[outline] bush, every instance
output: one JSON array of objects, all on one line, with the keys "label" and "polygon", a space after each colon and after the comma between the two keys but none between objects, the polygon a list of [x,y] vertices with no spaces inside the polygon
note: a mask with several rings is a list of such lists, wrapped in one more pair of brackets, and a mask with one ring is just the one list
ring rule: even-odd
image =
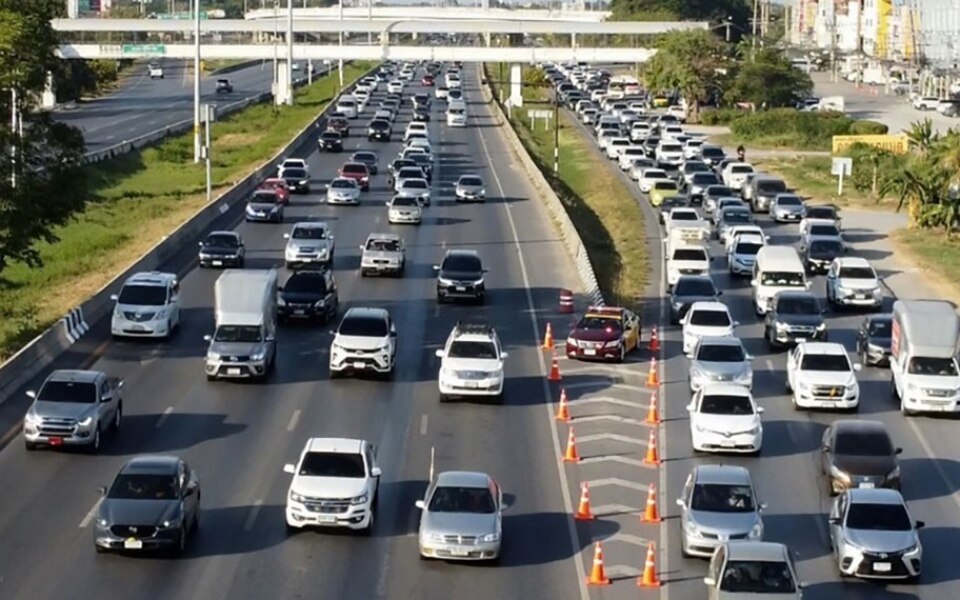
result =
[{"label": "bush", "polygon": [[700,113],[700,123],[707,126],[727,125],[751,113],[737,108],[720,108],[711,110],[705,110]]},{"label": "bush", "polygon": [[853,159],[852,173],[849,182],[859,191],[864,192],[877,193],[887,187],[889,182],[902,176],[902,172],[905,167],[907,159],[906,155],[897,155],[885,150],[862,144],[855,144],[844,154]]},{"label": "bush", "polygon": [[798,149],[830,150],[832,137],[836,135],[857,135],[886,133],[887,127],[883,124],[871,121],[857,121],[839,112],[809,112],[786,108],[781,108],[749,114],[733,121],[730,128],[736,137],[745,142],[761,142],[767,145],[790,147]]},{"label": "bush", "polygon": [[870,120],[860,120],[852,123],[849,129],[849,135],[884,135],[888,133],[889,127],[882,123]]}]

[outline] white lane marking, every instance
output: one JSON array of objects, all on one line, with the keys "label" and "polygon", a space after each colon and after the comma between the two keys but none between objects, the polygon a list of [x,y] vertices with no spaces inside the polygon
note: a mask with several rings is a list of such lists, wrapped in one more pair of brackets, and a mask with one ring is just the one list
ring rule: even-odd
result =
[{"label": "white lane marking", "polygon": [[97,499],[93,506],[89,511],[84,517],[79,524],[79,528],[84,528],[88,527],[93,520],[97,512],[99,507],[103,500],[103,497]]},{"label": "white lane marking", "polygon": [[595,540],[599,540],[606,543],[613,542],[622,542],[638,546],[644,547],[651,543],[656,541],[649,539],[623,533],[617,533],[611,536],[605,537],[602,534],[594,537]]},{"label": "white lane marking", "polygon": [[771,372],[772,372],[776,369],[774,369],[774,365],[771,359],[767,358],[766,361],[767,370]]},{"label": "white lane marking", "polygon": [[610,516],[630,514],[638,514],[642,511],[638,508],[632,507],[620,504],[608,504],[594,507],[592,511],[595,516]]},{"label": "white lane marking", "polygon": [[246,520],[244,524],[244,530],[249,531],[252,529],[258,514],[263,503],[263,499],[257,499],[251,508]]},{"label": "white lane marking", "polygon": [[174,406],[169,406],[165,408],[159,419],[156,421],[155,428],[157,429],[161,428],[165,423],[174,410]]},{"label": "white lane marking", "polygon": [[296,427],[300,418],[301,414],[301,409],[296,409],[292,414],[289,422],[286,429],[288,432],[292,432]]},{"label": "white lane marking", "polygon": [[619,434],[603,433],[581,436],[577,436],[577,441],[581,443],[606,440],[639,445],[644,445],[648,444],[648,440],[643,438],[635,438]]},{"label": "white lane marking", "polygon": [[604,414],[600,415],[593,415],[573,418],[574,423],[578,424],[587,422],[600,421],[612,421],[627,425],[644,426],[649,425],[643,421],[618,415]]},{"label": "white lane marking", "polygon": [[[535,312],[535,305],[531,290],[531,285],[518,232],[512,211],[504,209],[510,225],[514,243],[518,256],[527,304],[531,312],[529,313],[533,339],[539,339],[540,329]],[[590,595],[586,585],[586,571],[582,561],[583,557],[580,547],[575,520],[567,519],[567,526],[570,543],[575,552],[574,564],[577,571],[577,578],[580,597],[584,600],[590,600]],[[555,456],[562,456],[562,451],[558,430],[554,423],[553,404],[551,400],[543,403],[552,440]],[[569,482],[563,464],[556,460],[556,466],[561,484],[561,492],[566,514],[573,514],[573,504],[570,494]],[[476,130],[485,156],[501,197],[507,197],[482,131]],[[548,371],[542,351],[537,353],[541,374],[542,398],[551,399],[550,388],[546,378]],[[500,204],[501,207],[509,204]]]},{"label": "white lane marking", "polygon": [[590,488],[595,488],[613,485],[632,489],[647,492],[650,487],[646,484],[626,480],[619,478],[604,478],[600,479],[588,481]]},{"label": "white lane marking", "polygon": [[105,140],[111,140],[115,139],[115,135],[105,136]]},{"label": "white lane marking", "polygon": [[628,457],[616,455],[606,456],[584,457],[579,464],[584,465],[605,462],[616,462],[636,467],[649,468],[654,468],[656,465],[650,465],[640,460]]},{"label": "white lane marking", "polygon": [[420,425],[420,435],[424,437],[427,433],[428,427],[428,414],[423,414],[421,418]]}]

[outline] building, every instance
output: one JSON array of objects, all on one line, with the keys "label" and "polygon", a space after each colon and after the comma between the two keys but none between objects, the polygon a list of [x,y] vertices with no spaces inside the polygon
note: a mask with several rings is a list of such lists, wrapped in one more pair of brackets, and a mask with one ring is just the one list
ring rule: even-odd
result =
[{"label": "building", "polygon": [[919,23],[917,45],[932,65],[954,69],[960,68],[960,0],[913,0],[918,5]]}]

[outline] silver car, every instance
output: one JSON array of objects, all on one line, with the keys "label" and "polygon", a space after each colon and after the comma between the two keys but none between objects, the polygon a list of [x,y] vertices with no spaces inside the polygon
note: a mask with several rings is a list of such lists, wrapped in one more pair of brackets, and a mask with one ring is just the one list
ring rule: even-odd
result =
[{"label": "silver car", "polygon": [[805,207],[802,198],[794,194],[784,193],[777,194],[769,206],[769,215],[774,221],[779,223],[786,222],[799,222],[804,218]]},{"label": "silver car", "polygon": [[332,264],[335,248],[335,241],[328,224],[324,222],[299,222],[293,225],[291,232],[283,235],[287,241],[284,253],[285,265],[288,269],[303,265],[317,264],[327,266]]},{"label": "silver car", "polygon": [[327,188],[326,199],[328,204],[359,204],[360,200],[360,188],[356,181],[351,178],[338,177],[333,179]]},{"label": "silver car", "polygon": [[393,224],[415,224],[419,225],[422,221],[422,209],[418,200],[412,197],[408,197],[397,195],[386,203],[388,210],[388,223]]},{"label": "silver car", "polygon": [[56,448],[63,446],[83,447],[92,452],[100,451],[102,432],[112,429],[115,434],[119,429],[122,415],[122,400],[120,391],[124,383],[120,379],[109,377],[104,372],[88,370],[56,370],[49,375],[38,392],[28,390],[27,395],[34,400],[23,419],[23,430],[26,450],[32,450],[41,444]]},{"label": "silver car", "polygon": [[467,174],[460,177],[457,182],[455,189],[455,196],[457,201],[477,201],[481,202],[485,201],[486,190],[483,179],[479,175],[471,174]]},{"label": "silver car", "polygon": [[855,488],[846,491],[836,498],[829,516],[829,533],[840,575],[880,579],[918,579],[921,572],[922,548],[917,532],[925,524],[921,521],[913,522],[900,491],[884,488]]},{"label": "silver car", "polygon": [[708,383],[733,383],[752,389],[753,373],[750,362],[753,357],[747,353],[740,339],[736,337],[703,337],[693,349],[689,371],[689,379],[691,392],[699,391]]},{"label": "silver car", "polygon": [[451,560],[483,560],[495,562],[501,557],[503,499],[500,487],[490,476],[480,472],[449,471],[440,473],[435,481],[428,487],[424,499],[416,502],[416,506],[422,511],[419,529],[419,553],[422,559],[436,558]]},{"label": "silver car", "polygon": [[360,246],[361,252],[360,275],[365,276],[372,273],[380,275],[386,273],[402,277],[405,267],[405,250],[403,241],[398,235],[389,233],[371,233],[364,244]]},{"label": "silver car", "polygon": [[798,580],[796,568],[788,548],[783,544],[771,542],[740,541],[721,544],[711,558],[707,576],[703,580],[707,587],[709,600],[761,600],[765,599],[788,600],[801,600],[804,584]]},{"label": "silver car", "polygon": [[697,465],[688,476],[681,497],[676,500],[681,509],[681,551],[684,556],[711,557],[717,547],[728,541],[741,540],[759,541],[763,539],[764,527],[760,512],[766,506],[758,502],[749,471],[744,467],[729,465]]}]

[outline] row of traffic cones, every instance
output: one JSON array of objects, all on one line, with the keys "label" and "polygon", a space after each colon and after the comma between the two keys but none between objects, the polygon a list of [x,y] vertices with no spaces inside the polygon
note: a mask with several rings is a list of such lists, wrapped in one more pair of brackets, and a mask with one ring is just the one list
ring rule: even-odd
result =
[{"label": "row of traffic cones", "polygon": [[[658,508],[656,486],[651,484],[648,489],[648,493],[645,507],[640,519],[641,523],[660,523],[662,520],[659,514]],[[574,515],[575,520],[590,521],[596,519],[592,512],[589,491],[589,486],[586,481],[581,484],[581,493],[577,509]]]},{"label": "row of traffic cones", "polygon": [[[648,543],[646,557],[644,567],[641,576],[637,578],[637,587],[659,588],[662,584],[656,569],[656,555],[654,543]],[[586,581],[587,585],[600,586],[610,585],[611,581],[606,575],[604,567],[604,562],[602,546],[599,541],[595,543],[595,551],[591,569]]]},{"label": "row of traffic cones", "polygon": [[[649,434],[647,447],[643,462],[649,465],[660,465],[662,461],[659,456],[656,434],[655,430],[651,430]],[[562,461],[567,462],[576,463],[580,462],[581,458],[578,452],[573,425],[569,429],[566,447]]]},{"label": "row of traffic cones", "polygon": [[[660,387],[660,380],[657,360],[654,356],[651,360],[646,382],[647,386],[655,389]],[[558,382],[562,381],[562,376],[560,370],[558,358],[554,352],[552,357],[551,366],[547,378],[549,382]]]},{"label": "row of traffic cones", "polygon": [[[555,349],[555,343],[551,323],[548,322],[545,329],[544,340],[541,347],[543,351],[551,351]],[[649,352],[659,352],[660,348],[660,344],[658,330],[655,325],[651,330],[651,334],[648,346]]]},{"label": "row of traffic cones", "polygon": [[[568,396],[565,389],[561,389],[557,412],[555,417],[557,421],[566,422],[570,422],[572,418],[570,413]],[[658,393],[654,391],[651,395],[651,401],[644,422],[651,425],[657,425],[662,423],[659,412],[658,401]]]}]

